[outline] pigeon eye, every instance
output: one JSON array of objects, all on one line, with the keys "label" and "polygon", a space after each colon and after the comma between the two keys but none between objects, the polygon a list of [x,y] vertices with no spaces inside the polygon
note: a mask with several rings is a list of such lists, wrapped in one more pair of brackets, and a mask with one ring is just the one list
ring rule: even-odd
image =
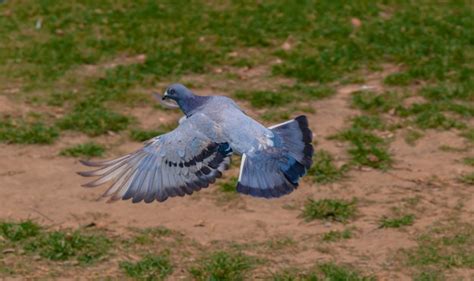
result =
[{"label": "pigeon eye", "polygon": [[170,89],[169,93],[172,95],[173,95],[177,92],[173,89]]}]

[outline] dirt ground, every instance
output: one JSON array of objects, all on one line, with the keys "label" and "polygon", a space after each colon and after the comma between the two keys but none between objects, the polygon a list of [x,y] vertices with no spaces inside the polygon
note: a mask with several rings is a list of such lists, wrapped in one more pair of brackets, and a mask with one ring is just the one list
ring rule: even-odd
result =
[{"label": "dirt ground", "polygon": [[[87,181],[75,173],[85,169],[77,159],[58,156],[58,151],[65,147],[88,140],[85,136],[75,133],[67,133],[53,146],[0,144],[0,199],[0,218],[4,220],[33,219],[41,224],[57,228],[75,228],[93,223],[119,235],[127,233],[130,227],[139,228],[161,226],[180,232],[205,247],[217,241],[230,241],[238,243],[260,243],[276,237],[290,237],[298,243],[297,250],[271,254],[276,262],[268,267],[272,270],[291,265],[305,267],[320,261],[333,261],[350,264],[382,280],[409,280],[412,273],[397,261],[397,252],[416,246],[416,237],[439,223],[453,219],[471,222],[474,214],[474,199],[472,187],[458,182],[456,178],[470,168],[459,162],[464,157],[474,155],[464,140],[455,130],[447,131],[428,130],[414,145],[408,145],[404,139],[405,130],[400,130],[391,136],[390,150],[395,161],[392,169],[385,172],[368,168],[351,170],[346,178],[335,183],[319,185],[306,178],[295,192],[282,198],[269,200],[240,195],[235,199],[228,202],[218,202],[215,185],[185,198],[172,198],[163,203],[135,204],[125,201],[110,204],[98,199],[106,187],[90,189],[80,186]],[[347,161],[345,144],[326,138],[347,126],[347,120],[361,113],[350,106],[350,93],[361,88],[360,84],[340,86],[336,95],[308,104],[316,112],[308,115],[313,132],[316,151],[324,149],[336,156],[336,163]],[[347,199],[358,198],[358,216],[346,224],[321,221],[305,222],[300,216],[300,211],[308,198],[332,198]],[[414,225],[401,229],[379,228],[380,217],[391,215],[394,208],[403,206],[411,199],[417,199],[413,208],[416,218]],[[134,109],[130,111],[146,128],[176,119],[179,114],[156,110],[148,106]],[[121,135],[111,134],[97,139],[111,148],[107,153],[107,158],[115,157],[139,148],[141,144],[129,141]],[[340,243],[324,245],[316,237],[331,230],[343,230],[346,226],[355,229],[353,238]],[[14,103],[6,97],[0,97],[0,108],[2,112],[28,110]],[[366,80],[366,86],[376,89],[380,86],[380,73]],[[456,276],[468,278],[474,276],[474,270],[456,270]],[[228,174],[237,175],[239,166],[235,164]],[[196,89],[198,93],[209,94],[213,89]],[[457,150],[439,150],[442,145],[461,149]],[[173,276],[178,279],[183,272],[178,270]],[[255,112],[249,109],[250,114],[256,116]]]}]

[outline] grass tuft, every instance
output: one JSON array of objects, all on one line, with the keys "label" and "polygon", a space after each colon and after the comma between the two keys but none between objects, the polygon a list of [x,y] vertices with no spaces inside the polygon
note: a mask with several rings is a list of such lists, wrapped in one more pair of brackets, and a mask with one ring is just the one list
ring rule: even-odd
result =
[{"label": "grass tuft", "polygon": [[330,262],[320,264],[309,270],[306,270],[298,268],[289,268],[281,271],[272,275],[272,281],[317,281],[321,280],[336,281],[371,281],[376,280],[374,277],[361,275],[360,273],[353,269],[347,266],[343,266]]},{"label": "grass tuft", "polygon": [[403,226],[408,226],[413,224],[415,219],[415,216],[411,214],[407,214],[399,217],[390,218],[384,217],[380,220],[380,227],[383,228],[399,228]]},{"label": "grass tuft", "polygon": [[323,241],[328,242],[335,242],[344,239],[350,239],[352,236],[352,231],[349,229],[345,229],[342,231],[330,231],[326,233],[323,234],[322,239]]},{"label": "grass tuft", "polygon": [[386,92],[388,93],[378,94],[373,92],[367,91],[357,91],[352,94],[352,103],[355,107],[367,112],[372,113],[380,113],[387,112],[390,110],[398,107],[400,103],[400,98],[396,93]]},{"label": "grass tuft", "polygon": [[474,168],[474,157],[466,157],[464,158],[463,159],[463,163],[469,166],[473,166]]},{"label": "grass tuft", "polygon": [[189,271],[195,280],[233,280],[237,281],[240,280],[246,280],[247,272],[253,267],[251,258],[240,253],[230,253],[222,251],[218,251],[203,259],[200,265],[191,268]]},{"label": "grass tuft", "polygon": [[51,127],[44,124],[40,122],[31,123],[26,123],[22,121],[16,122],[10,119],[5,120],[0,120],[0,142],[22,144],[52,144],[59,136],[59,132],[55,127]]},{"label": "grass tuft", "polygon": [[469,173],[462,175],[459,177],[459,181],[465,184],[470,185],[474,185],[474,172],[470,172],[472,173]]},{"label": "grass tuft", "polygon": [[460,223],[447,226],[439,226],[422,235],[418,239],[418,246],[414,248],[403,251],[406,257],[407,265],[423,269],[431,268],[436,269],[463,268],[470,268],[474,267],[474,227],[469,224],[458,224]]},{"label": "grass tuft", "polygon": [[173,272],[173,268],[169,259],[167,255],[163,255],[155,256],[149,255],[136,262],[132,262],[126,261],[120,263],[120,268],[130,277],[140,280],[165,280],[165,278]]},{"label": "grass tuft", "polygon": [[231,177],[230,179],[224,182],[221,182],[219,185],[219,189],[221,192],[230,193],[236,193],[237,191],[236,187],[237,185],[238,180],[237,177]]},{"label": "grass tuft", "polygon": [[36,239],[29,242],[25,247],[26,250],[38,253],[40,256],[53,261],[62,261],[74,258],[81,264],[89,264],[94,262],[107,255],[112,242],[103,235],[97,234],[83,234],[78,231],[71,232],[67,231],[52,231],[54,232],[45,233]]},{"label": "grass tuft", "polygon": [[323,150],[319,150],[321,151],[316,152],[313,158],[313,164],[311,168],[308,173],[312,178],[315,182],[323,184],[334,182],[342,178],[347,170],[349,166],[345,165],[339,168],[334,165],[332,155],[328,152]]},{"label": "grass tuft", "polygon": [[355,216],[356,210],[356,200],[349,201],[337,199],[325,199],[317,200],[309,199],[306,203],[304,207],[302,215],[306,221],[311,221],[316,219],[331,220],[345,222],[349,219]]},{"label": "grass tuft", "polygon": [[331,138],[350,142],[352,146],[348,149],[348,152],[351,156],[353,164],[361,165],[383,170],[389,168],[392,162],[392,159],[386,147],[385,141],[372,133],[356,127],[354,127],[343,131],[336,135],[329,138]]},{"label": "grass tuft", "polygon": [[163,130],[150,130],[136,129],[132,129],[130,132],[130,138],[135,141],[139,142],[143,142],[151,139],[155,137],[163,134],[167,132]]},{"label": "grass tuft", "polygon": [[74,157],[98,157],[102,156],[105,152],[105,147],[99,144],[93,143],[94,142],[90,142],[82,144],[81,144],[71,147],[64,149],[60,152],[60,155]]},{"label": "grass tuft", "polygon": [[40,226],[30,220],[26,220],[18,223],[8,222],[0,222],[0,235],[4,238],[14,242],[17,241],[24,240],[31,237],[37,236],[40,232]]},{"label": "grass tuft", "polygon": [[96,106],[87,104],[88,105],[78,105],[73,111],[62,118],[58,123],[59,128],[63,130],[70,130],[79,131],[91,136],[97,136],[111,131],[116,132],[121,131],[127,128],[131,121],[129,117],[108,110],[99,105]]},{"label": "grass tuft", "polygon": [[252,106],[257,108],[272,107],[279,107],[285,105],[293,101],[293,96],[286,92],[261,91],[246,91],[238,90],[234,95],[237,99],[248,100]]},{"label": "grass tuft", "polygon": [[354,118],[353,118],[352,122],[352,126],[355,128],[359,128],[369,130],[382,130],[386,127],[383,121],[379,116],[373,115],[362,115]]}]

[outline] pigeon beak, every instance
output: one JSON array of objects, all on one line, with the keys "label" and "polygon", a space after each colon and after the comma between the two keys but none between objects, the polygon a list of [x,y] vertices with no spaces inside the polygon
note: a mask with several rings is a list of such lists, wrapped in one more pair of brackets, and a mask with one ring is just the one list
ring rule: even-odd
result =
[{"label": "pigeon beak", "polygon": [[168,97],[168,93],[166,90],[163,96],[162,95],[162,100],[166,100],[169,96]]}]

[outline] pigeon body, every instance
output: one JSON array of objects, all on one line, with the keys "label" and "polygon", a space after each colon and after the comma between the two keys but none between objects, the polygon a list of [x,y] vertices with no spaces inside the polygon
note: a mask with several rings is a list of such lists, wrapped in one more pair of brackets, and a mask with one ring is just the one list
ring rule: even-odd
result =
[{"label": "pigeon body", "polygon": [[299,180],[311,166],[313,150],[311,143],[312,135],[305,116],[300,116],[284,123],[267,128],[244,113],[234,101],[224,96],[197,96],[181,84],[173,84],[167,90],[162,98],[175,100],[185,115],[175,130],[147,141],[142,149],[113,160],[101,162],[82,162],[88,166],[100,167],[97,170],[79,173],[84,176],[97,176],[100,177],[84,186],[93,187],[109,182],[113,183],[103,195],[113,201],[120,199],[126,200],[131,198],[134,203],[141,202],[163,201],[170,197],[183,196],[206,187],[215,182],[229,166],[232,153],[243,155],[237,187],[238,192],[264,198],[280,197],[293,191],[298,185]]}]

